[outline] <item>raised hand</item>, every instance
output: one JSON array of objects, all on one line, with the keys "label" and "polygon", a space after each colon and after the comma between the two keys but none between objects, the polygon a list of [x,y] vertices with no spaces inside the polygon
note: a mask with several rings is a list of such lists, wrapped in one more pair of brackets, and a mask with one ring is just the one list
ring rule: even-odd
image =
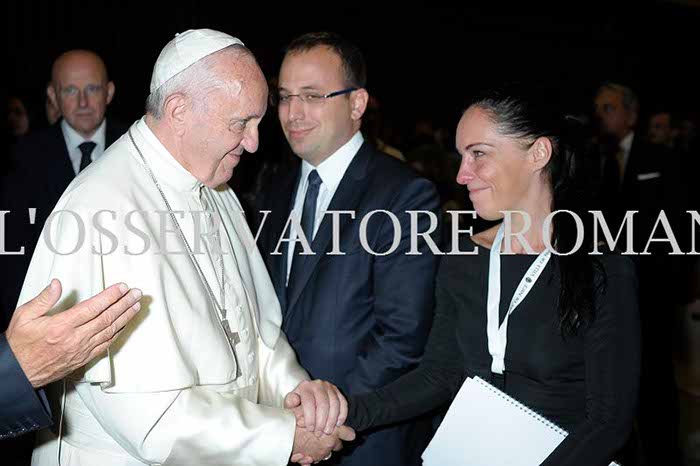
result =
[{"label": "raised hand", "polygon": [[62,290],[60,282],[54,279],[42,293],[17,309],[13,315],[6,333],[6,337],[10,347],[25,374],[32,385],[37,388],[62,378],[106,350],[115,339],[119,332],[140,309],[141,290],[135,289],[130,290],[124,283],[115,285],[63,312],[50,316],[46,315],[60,298]]}]

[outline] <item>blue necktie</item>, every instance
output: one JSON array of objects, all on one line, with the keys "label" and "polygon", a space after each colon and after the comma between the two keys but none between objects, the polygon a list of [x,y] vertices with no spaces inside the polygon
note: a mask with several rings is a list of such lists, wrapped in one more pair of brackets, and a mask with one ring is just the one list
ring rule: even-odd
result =
[{"label": "blue necktie", "polygon": [[[301,227],[305,236],[309,243],[312,243],[316,213],[316,207],[320,186],[322,181],[316,170],[312,170],[308,176],[308,184],[304,201],[301,223]],[[295,266],[301,258],[300,253],[304,250],[298,239],[293,248],[292,266],[290,272],[288,284],[290,288],[295,271]]]},{"label": "blue necktie", "polygon": [[316,170],[312,170],[308,176],[308,185],[303,207],[303,211],[301,221],[301,225],[304,233],[308,241],[311,242],[313,238],[314,228],[316,213],[316,206],[321,180]]}]

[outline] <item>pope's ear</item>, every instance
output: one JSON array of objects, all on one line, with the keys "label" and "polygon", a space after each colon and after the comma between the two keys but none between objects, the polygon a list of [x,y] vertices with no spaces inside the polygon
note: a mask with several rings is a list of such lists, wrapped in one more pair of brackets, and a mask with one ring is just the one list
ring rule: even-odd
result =
[{"label": "pope's ear", "polygon": [[163,106],[164,113],[163,117],[167,122],[175,131],[176,134],[180,135],[184,132],[186,119],[188,111],[187,99],[185,95],[178,93],[176,93],[169,96],[166,100]]}]

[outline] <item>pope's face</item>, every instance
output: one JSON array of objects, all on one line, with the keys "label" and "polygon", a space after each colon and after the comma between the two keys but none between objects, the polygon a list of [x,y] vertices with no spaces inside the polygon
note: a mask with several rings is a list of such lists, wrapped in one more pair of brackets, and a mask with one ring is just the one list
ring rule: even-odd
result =
[{"label": "pope's face", "polygon": [[244,151],[252,153],[258,149],[258,126],[267,109],[268,87],[262,72],[253,58],[249,56],[238,57],[227,55],[215,63],[213,71],[218,78],[219,83],[210,90],[203,92],[202,100],[193,105],[183,141],[187,168],[199,181],[213,189],[229,180]]}]

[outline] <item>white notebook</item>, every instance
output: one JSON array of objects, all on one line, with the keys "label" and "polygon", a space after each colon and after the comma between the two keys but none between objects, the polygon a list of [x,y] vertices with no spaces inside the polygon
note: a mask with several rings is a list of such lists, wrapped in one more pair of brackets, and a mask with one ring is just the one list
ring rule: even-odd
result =
[{"label": "white notebook", "polygon": [[[424,466],[536,466],[543,462],[568,434],[556,425],[478,377],[468,378],[460,389],[433,439],[422,455]],[[614,462],[610,466],[620,466]]]}]

